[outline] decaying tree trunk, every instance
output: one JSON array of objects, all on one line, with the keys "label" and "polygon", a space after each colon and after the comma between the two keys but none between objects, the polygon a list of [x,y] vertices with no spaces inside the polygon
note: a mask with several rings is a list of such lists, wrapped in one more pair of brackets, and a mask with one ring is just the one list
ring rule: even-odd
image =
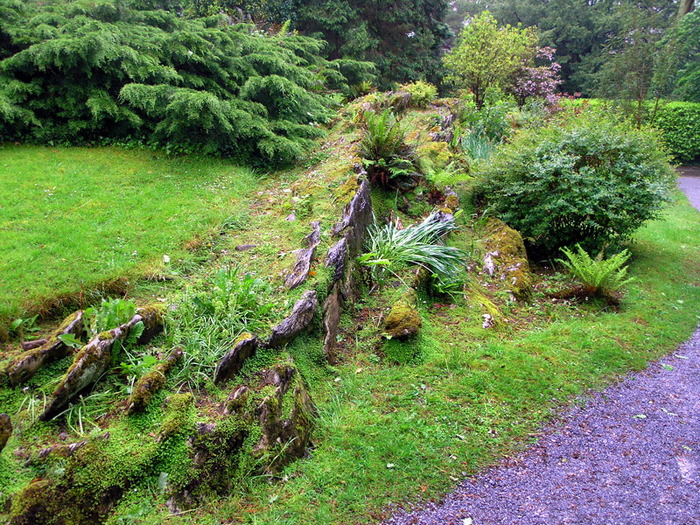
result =
[{"label": "decaying tree trunk", "polygon": [[143,317],[137,314],[128,322],[116,328],[99,334],[80,350],[52,396],[51,401],[39,418],[44,421],[50,420],[60,413],[82,390],[98,381],[103,374],[108,371],[111,365],[113,348],[115,344],[126,339],[133,328],[136,324],[143,321]]},{"label": "decaying tree trunk", "polygon": [[42,366],[50,362],[64,357],[70,353],[71,349],[60,340],[58,336],[70,334],[77,335],[83,331],[83,311],[79,311],[72,314],[65,319],[57,330],[54,331],[47,339],[45,343],[38,347],[30,350],[19,356],[8,365],[6,371],[11,385],[15,386],[31,379]]}]

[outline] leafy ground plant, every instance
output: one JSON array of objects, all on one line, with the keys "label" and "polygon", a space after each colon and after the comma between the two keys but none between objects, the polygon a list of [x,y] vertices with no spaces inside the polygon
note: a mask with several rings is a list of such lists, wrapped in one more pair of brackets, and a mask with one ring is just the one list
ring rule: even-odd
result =
[{"label": "leafy ground plant", "polygon": [[234,267],[220,268],[215,275],[195,289],[186,291],[177,309],[173,314],[169,323],[170,327],[169,342],[173,347],[178,346],[183,348],[182,364],[175,376],[176,382],[194,387],[209,379],[218,361],[242,332],[247,331],[257,332],[267,326],[266,321],[272,313],[273,305],[268,299],[272,289],[265,281],[248,273],[241,275],[238,268]]},{"label": "leafy ground plant", "polygon": [[588,296],[612,298],[614,294],[634,279],[627,277],[628,269],[625,265],[631,256],[627,249],[605,260],[603,250],[593,259],[580,245],[576,245],[576,253],[566,247],[561,250],[567,259],[556,259],[582,284],[584,293]]},{"label": "leafy ground plant", "polygon": [[406,190],[415,186],[417,182],[417,177],[411,157],[411,148],[406,145],[406,132],[390,108],[380,113],[369,111],[364,113],[364,128],[359,147],[359,153],[367,170],[370,182],[384,189],[401,189]]},{"label": "leafy ground plant", "polygon": [[454,221],[438,214],[433,213],[418,224],[401,230],[393,221],[384,226],[374,226],[370,232],[367,247],[368,251],[358,259],[365,266],[370,267],[373,280],[380,281],[386,271],[395,275],[398,270],[407,266],[416,265],[423,267],[434,275],[439,283],[450,284],[463,281],[461,275],[466,259],[466,253],[457,248],[444,245],[442,238],[456,228]]}]

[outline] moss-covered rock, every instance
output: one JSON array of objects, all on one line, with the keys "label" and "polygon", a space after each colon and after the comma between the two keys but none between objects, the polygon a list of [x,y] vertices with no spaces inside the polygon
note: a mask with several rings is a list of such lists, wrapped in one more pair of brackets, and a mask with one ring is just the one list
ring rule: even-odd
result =
[{"label": "moss-covered rock", "polygon": [[505,288],[511,292],[516,299],[528,301],[532,294],[533,280],[523,240],[519,232],[511,228],[502,221],[495,218],[489,218],[485,227],[485,235],[483,240],[485,251],[485,271],[493,276],[495,281],[500,281]]},{"label": "moss-covered rock", "polygon": [[418,147],[416,151],[421,164],[426,171],[437,171],[442,170],[452,161],[452,155],[448,142],[436,141],[438,142],[428,142]]},{"label": "moss-covered rock", "polygon": [[135,384],[127,405],[129,413],[134,413],[142,411],[150,402],[154,394],[164,386],[166,382],[166,376],[175,366],[183,354],[182,349],[175,349],[164,361],[158,364],[151,370],[138,379]]},{"label": "moss-covered rock", "polygon": [[392,307],[384,322],[384,331],[386,335],[392,338],[403,339],[412,337],[417,335],[422,325],[422,320],[419,312],[417,308],[417,298],[415,290],[409,289]]}]

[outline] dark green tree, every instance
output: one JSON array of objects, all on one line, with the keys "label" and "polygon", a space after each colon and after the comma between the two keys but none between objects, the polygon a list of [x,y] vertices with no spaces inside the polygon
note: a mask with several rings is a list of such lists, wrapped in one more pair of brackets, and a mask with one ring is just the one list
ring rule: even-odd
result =
[{"label": "dark green tree", "polygon": [[347,58],[371,61],[377,65],[381,87],[388,87],[394,82],[402,82],[421,79],[438,82],[442,74],[440,63],[443,45],[451,34],[447,25],[443,22],[447,7],[447,0],[407,0],[400,2],[393,0],[299,0],[299,9],[297,15],[297,27],[301,32],[324,38],[329,44],[328,51],[330,59]]}]

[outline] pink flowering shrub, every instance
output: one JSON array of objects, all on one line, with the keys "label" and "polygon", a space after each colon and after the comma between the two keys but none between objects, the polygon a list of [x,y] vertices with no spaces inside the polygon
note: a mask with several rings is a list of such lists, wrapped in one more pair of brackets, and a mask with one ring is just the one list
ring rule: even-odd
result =
[{"label": "pink flowering shrub", "polygon": [[534,98],[543,99],[548,105],[552,106],[557,104],[559,98],[557,90],[562,81],[559,77],[559,72],[561,68],[560,64],[554,61],[555,49],[551,47],[538,48],[536,59],[546,64],[539,66],[532,66],[524,65],[518,73],[513,88],[514,95],[518,101],[519,105],[523,105],[527,99]]}]

